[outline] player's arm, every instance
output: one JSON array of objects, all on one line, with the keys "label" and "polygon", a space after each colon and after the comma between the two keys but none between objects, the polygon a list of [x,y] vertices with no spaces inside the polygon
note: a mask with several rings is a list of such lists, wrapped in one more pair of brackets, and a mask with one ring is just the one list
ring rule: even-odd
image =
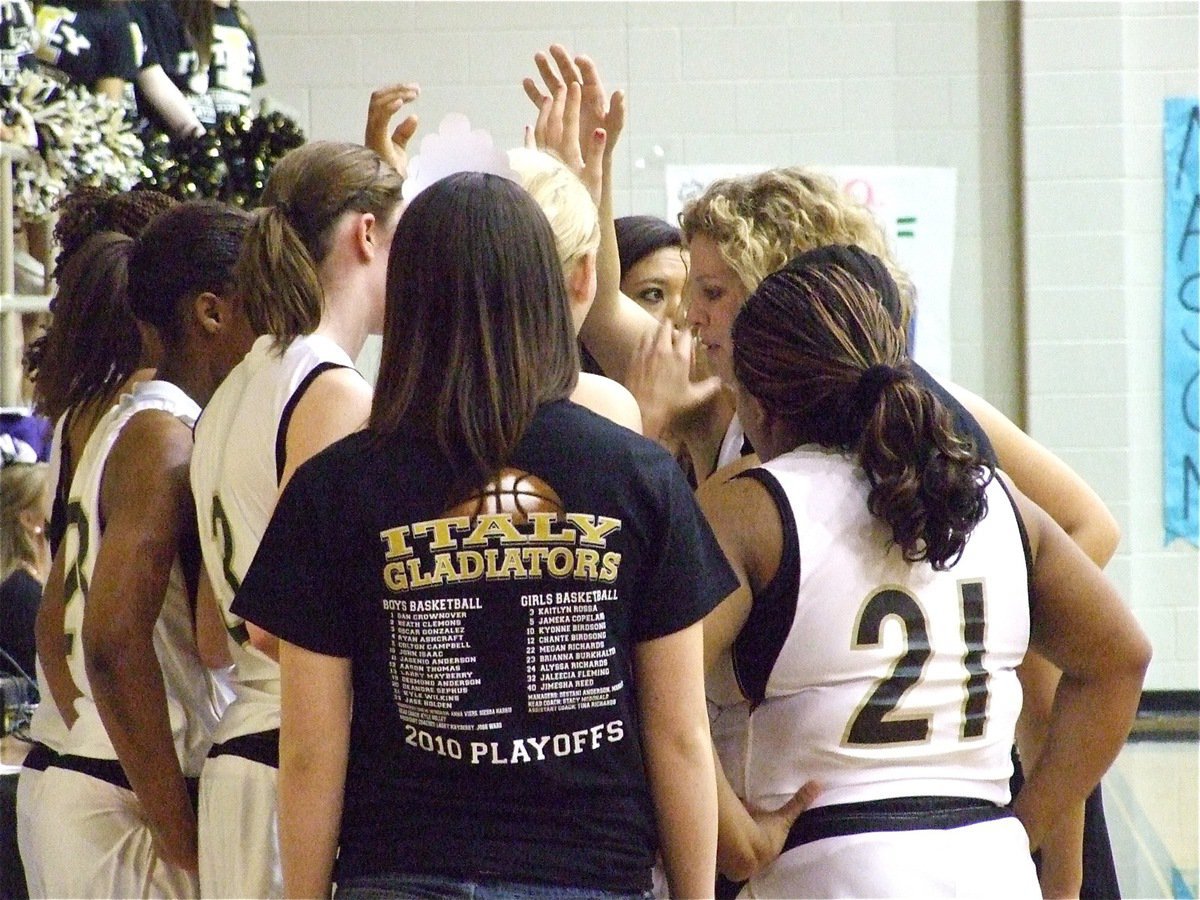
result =
[{"label": "player's arm", "polygon": [[712,897],[715,882],[716,826],[716,786],[703,685],[703,629],[699,622],[679,631],[637,644],[634,657],[638,689],[637,695],[646,768],[657,817],[663,860],[672,897]]},{"label": "player's arm", "polygon": [[534,60],[543,84],[530,77],[522,80],[524,92],[539,111],[533,139],[537,147],[560,157],[580,178],[597,204],[601,239],[597,257],[597,290],[594,302],[579,335],[607,375],[625,384],[627,371],[642,338],[653,338],[658,320],[620,292],[620,265],[616,239],[613,196],[613,155],[625,122],[625,98],[622,91],[607,93],[595,62],[586,56],[572,57],[561,44],[555,44],[535,54]]},{"label": "player's arm", "polygon": [[351,660],[320,654],[287,642],[280,642],[281,695],[281,720],[279,785],[279,830],[285,894],[290,897],[329,897],[342,813],[351,713]]},{"label": "player's arm", "polygon": [[[987,401],[954,384],[947,386],[981,425],[993,444],[1001,468],[1008,474],[1022,492],[1051,516],[1095,564],[1103,568],[1114,554],[1120,538],[1119,526],[1105,504],[1083,479],[1052,452],[1025,433]],[[1018,670],[1025,698],[1018,724],[1017,740],[1023,766],[1033,768],[1042,752],[1060,672],[1037,652],[1030,652]],[[1082,885],[1084,810],[1082,803],[1065,815],[1043,844],[1040,878],[1045,895],[1058,897],[1077,895]]]},{"label": "player's arm", "polygon": [[987,401],[955,384],[945,385],[980,424],[993,444],[1000,466],[1024,494],[1047,513],[1098,567],[1104,567],[1116,551],[1120,538],[1120,526],[1103,501],[1089,485],[1061,459],[1018,427]]},{"label": "player's arm", "polygon": [[[708,615],[703,622],[705,669],[711,675],[718,666],[727,663],[730,648],[746,623],[752,604],[752,591],[768,583],[778,569],[782,553],[782,525],[776,505],[761,483],[750,479],[708,481],[697,491],[697,498],[739,582],[739,587]],[[719,811],[718,868],[729,879],[740,882],[753,876],[778,856],[793,822],[811,804],[819,789],[815,783],[807,782],[780,808],[768,811],[749,808],[733,791],[714,749]]]},{"label": "player's arm", "polygon": [[230,652],[226,630],[219,602],[207,572],[207,567],[202,564],[198,580],[195,625],[197,647],[202,661],[207,668],[216,670],[228,668],[234,661]]},{"label": "player's arm", "polygon": [[279,487],[280,495],[297,468],[310,458],[340,439],[365,427],[370,414],[372,391],[365,379],[354,369],[340,367],[326,370],[314,379],[295,406],[286,437],[286,460]]},{"label": "player's arm", "polygon": [[1063,672],[1055,693],[1043,749],[1012,807],[1030,836],[1030,849],[1037,849],[1071,806],[1082,803],[1122,748],[1135,714],[1152,651],[1146,637],[1112,584],[1052,518],[1014,487],[1013,494],[1028,533],[1034,558],[1032,582],[1031,646]]},{"label": "player's arm", "polygon": [[163,858],[192,872],[197,869],[196,822],[174,747],[162,672],[153,644],[154,627],[162,609],[170,575],[181,542],[195,535],[195,516],[187,477],[193,438],[190,429],[169,413],[156,410],[140,412],[129,421],[110,453],[101,486],[101,509],[106,523],[89,590],[82,633],[88,675],[98,711],[132,787],[139,800]]},{"label": "player's arm", "polygon": [[603,376],[586,373],[580,373],[576,388],[571,397],[572,401],[614,422],[640,434],[642,433],[642,419],[639,406],[633,395],[621,384]]},{"label": "player's arm", "polygon": [[[1040,654],[1031,650],[1016,670],[1022,689],[1023,703],[1016,727],[1016,740],[1023,769],[1032,769],[1037,765],[1044,748],[1057,689],[1061,675],[1058,669]],[[1044,897],[1078,897],[1082,887],[1083,877],[1083,850],[1085,823],[1085,803],[1081,802],[1065,812],[1051,831],[1047,833],[1041,845],[1041,863],[1038,874]]]},{"label": "player's arm", "polygon": [[54,702],[68,728],[72,725],[77,717],[73,702],[82,695],[72,678],[67,658],[67,639],[64,632],[65,620],[65,562],[66,542],[64,538],[57,548],[37,612],[35,623],[35,639],[38,659],[45,675]]}]

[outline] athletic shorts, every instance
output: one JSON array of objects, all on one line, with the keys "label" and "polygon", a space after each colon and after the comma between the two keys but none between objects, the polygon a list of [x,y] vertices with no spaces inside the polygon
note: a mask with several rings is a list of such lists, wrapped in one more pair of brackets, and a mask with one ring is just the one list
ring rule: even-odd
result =
[{"label": "athletic shorts", "polygon": [[[950,816],[926,811],[901,813],[900,820],[906,826],[897,830],[861,830],[835,826],[821,828],[803,827],[807,813],[798,820],[792,835],[808,830],[801,842],[789,840],[789,847],[776,861],[742,888],[739,898],[919,897],[923,898],[984,897],[1011,900],[1042,897],[1024,828],[1015,817],[998,807],[981,815],[975,801],[964,801],[965,811]],[[971,822],[947,827],[926,827],[940,818]],[[818,814],[833,811],[828,807],[811,811]],[[918,798],[917,803],[946,798]],[[905,805],[905,800],[884,803]],[[828,815],[825,826],[835,818]]]},{"label": "athletic shorts", "polygon": [[[199,830],[199,864],[201,895],[206,898],[282,898],[283,889],[278,837],[277,770],[278,731],[217,744],[205,760],[200,779]],[[274,742],[274,757],[255,748],[256,743]],[[239,745],[249,745],[247,752],[263,761],[257,761],[237,752]],[[234,752],[222,752],[232,745]]]}]

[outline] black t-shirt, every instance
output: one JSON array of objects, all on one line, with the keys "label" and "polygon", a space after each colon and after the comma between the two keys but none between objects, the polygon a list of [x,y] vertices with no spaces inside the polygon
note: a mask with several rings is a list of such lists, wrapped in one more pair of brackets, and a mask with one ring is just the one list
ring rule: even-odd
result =
[{"label": "black t-shirt", "polygon": [[391,872],[424,873],[636,891],[647,889],[658,840],[651,798],[642,763],[633,664],[634,646],[696,623],[738,584],[672,457],[655,444],[566,400],[542,407],[480,515],[477,498],[445,508],[453,472],[431,441],[352,434],[300,468],[286,489],[232,608],[287,641],[322,654],[352,658],[354,701],[337,878]]},{"label": "black t-shirt", "polygon": [[98,80],[105,78],[119,78],[129,82],[137,75],[134,43],[129,14],[124,4],[107,5],[62,2],[44,4],[37,10],[36,20],[41,42],[35,54],[44,63],[61,71],[71,81],[92,88]]},{"label": "black t-shirt", "polygon": [[35,20],[29,0],[0,0],[0,88],[9,88],[16,84],[24,58],[32,53],[34,48]]},{"label": "black t-shirt", "polygon": [[147,42],[153,44],[157,58],[166,73],[191,102],[200,121],[207,125],[215,123],[217,113],[239,112],[250,105],[252,88],[264,83],[265,78],[255,39],[245,28],[237,10],[226,7],[215,7],[211,61],[207,69],[201,67],[200,58],[187,35],[184,25],[169,0],[137,0],[141,17],[150,35]]},{"label": "black t-shirt", "polygon": [[162,63],[154,39],[154,24],[149,14],[145,0],[131,0],[127,5],[133,36],[135,66],[140,71]]},{"label": "black t-shirt", "polygon": [[[35,655],[35,620],[42,593],[42,585],[23,568],[18,568],[0,584],[0,647],[9,654],[29,677],[34,677]],[[9,672],[13,667],[0,659],[0,671]]]}]

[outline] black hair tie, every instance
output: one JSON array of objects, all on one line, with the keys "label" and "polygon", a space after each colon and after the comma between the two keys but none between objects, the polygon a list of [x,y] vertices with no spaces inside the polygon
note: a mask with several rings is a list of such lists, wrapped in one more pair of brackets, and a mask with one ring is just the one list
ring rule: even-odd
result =
[{"label": "black hair tie", "polygon": [[889,385],[903,380],[908,376],[904,368],[882,364],[876,364],[863,371],[851,394],[850,407],[859,417],[866,419],[872,414],[883,392]]}]

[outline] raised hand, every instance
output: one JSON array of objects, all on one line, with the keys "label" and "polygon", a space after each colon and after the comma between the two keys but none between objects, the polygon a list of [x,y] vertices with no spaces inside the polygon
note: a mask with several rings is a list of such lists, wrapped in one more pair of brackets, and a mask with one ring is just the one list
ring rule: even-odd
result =
[{"label": "raised hand", "polygon": [[404,105],[416,99],[421,92],[417,83],[402,83],[380,88],[371,93],[364,142],[365,146],[375,151],[403,176],[407,175],[408,158],[407,145],[417,129],[419,121],[417,115],[408,115],[393,130],[389,131],[392,118]]},{"label": "raised hand", "polygon": [[605,166],[611,159],[612,149],[624,125],[624,97],[619,90],[610,97],[606,93],[595,65],[589,57],[579,56],[573,59],[561,44],[553,44],[547,52],[536,52],[534,60],[545,87],[545,93],[533,78],[525,78],[522,83],[526,94],[539,110],[538,121],[533,130],[533,144],[560,157],[584,183],[599,207],[606,175]]},{"label": "raised hand", "polygon": [[624,93],[619,90],[608,96],[601,80],[595,63],[586,54],[575,57],[575,63],[582,77],[582,100],[580,120],[581,134],[599,128],[604,128],[608,138],[605,153],[611,154],[624,127],[626,110]]}]

